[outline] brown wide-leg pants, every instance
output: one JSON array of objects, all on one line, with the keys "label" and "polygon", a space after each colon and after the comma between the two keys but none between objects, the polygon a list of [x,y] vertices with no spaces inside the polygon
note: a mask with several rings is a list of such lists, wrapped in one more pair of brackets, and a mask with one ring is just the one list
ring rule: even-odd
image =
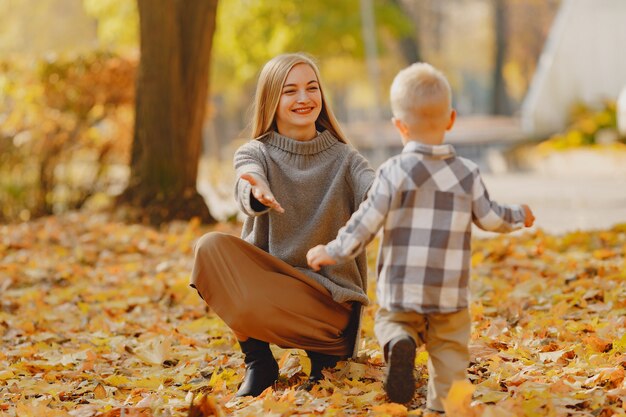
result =
[{"label": "brown wide-leg pants", "polygon": [[351,326],[352,306],[335,302],[327,289],[292,266],[235,236],[216,232],[212,232],[201,237],[195,247],[195,259],[190,283],[211,308],[239,337],[245,336],[269,342],[284,348],[296,348],[334,355],[347,356],[353,353],[355,328]]}]

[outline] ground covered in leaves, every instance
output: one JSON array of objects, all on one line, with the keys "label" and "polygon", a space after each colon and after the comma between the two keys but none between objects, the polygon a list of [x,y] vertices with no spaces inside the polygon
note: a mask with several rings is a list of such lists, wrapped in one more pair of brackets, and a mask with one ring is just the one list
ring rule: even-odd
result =
[{"label": "ground covered in leaves", "polygon": [[[245,371],[236,341],[219,319],[211,314],[187,284],[192,261],[192,243],[207,230],[195,223],[174,223],[158,231],[143,226],[114,223],[103,217],[74,214],[0,227],[0,416],[38,417],[207,416],[388,416],[423,415],[427,354],[421,350],[415,361],[420,383],[414,401],[406,407],[387,403],[382,387],[383,367],[381,354],[372,333],[374,305],[366,310],[359,358],[326,373],[326,379],[309,393],[296,388],[305,379],[309,364],[302,352],[274,349],[281,368],[281,378],[275,390],[268,390],[259,398],[233,399],[233,394]],[[472,302],[473,330],[468,384],[456,384],[447,404],[448,416],[626,416],[626,225],[611,230],[552,236],[537,232],[475,241],[473,253]],[[217,229],[237,234],[237,225],[219,225]]]}]

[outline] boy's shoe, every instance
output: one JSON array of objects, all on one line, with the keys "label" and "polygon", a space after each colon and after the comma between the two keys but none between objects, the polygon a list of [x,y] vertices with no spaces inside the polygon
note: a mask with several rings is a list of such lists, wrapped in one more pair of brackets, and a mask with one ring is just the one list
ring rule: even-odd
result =
[{"label": "boy's shoe", "polygon": [[412,399],[415,392],[415,385],[414,366],[416,351],[416,345],[413,339],[408,336],[400,336],[391,340],[388,344],[387,355],[388,353],[388,363],[386,376],[384,384],[384,388],[390,401],[403,404],[408,402]]}]

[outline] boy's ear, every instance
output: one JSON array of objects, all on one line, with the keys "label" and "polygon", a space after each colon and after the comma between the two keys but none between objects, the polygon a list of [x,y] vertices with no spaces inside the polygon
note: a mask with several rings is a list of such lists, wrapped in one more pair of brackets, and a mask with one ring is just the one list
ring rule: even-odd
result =
[{"label": "boy's ear", "polygon": [[456,111],[453,109],[452,109],[450,114],[450,118],[447,128],[446,126],[446,130],[450,130],[453,127],[456,120]]},{"label": "boy's ear", "polygon": [[400,119],[393,117],[392,122],[402,137],[405,138],[408,134],[408,128]]}]

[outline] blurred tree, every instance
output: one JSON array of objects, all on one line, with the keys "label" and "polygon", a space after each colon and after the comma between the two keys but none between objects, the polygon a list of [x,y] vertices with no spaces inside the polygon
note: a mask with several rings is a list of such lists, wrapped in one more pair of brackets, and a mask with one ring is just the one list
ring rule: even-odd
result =
[{"label": "blurred tree", "polygon": [[508,30],[509,38],[506,61],[503,70],[511,106],[515,109],[523,99],[531,81],[553,20],[560,4],[560,0],[508,0],[507,9]]},{"label": "blurred tree", "polygon": [[491,109],[491,113],[497,115],[503,115],[510,114],[510,109],[508,103],[508,96],[503,71],[507,54],[509,39],[508,25],[507,18],[508,13],[507,8],[507,0],[492,0],[493,10],[494,40],[494,62],[492,76],[493,83],[492,88]]},{"label": "blurred tree", "polygon": [[422,58],[445,71],[452,84],[459,109],[463,114],[482,113],[514,113],[518,108],[527,90],[560,0],[449,0],[445,2],[438,0],[399,0],[418,31],[419,49]]},{"label": "blurred tree", "polygon": [[417,23],[418,19],[416,15],[418,12],[414,2],[407,0],[391,0],[392,4],[393,4],[411,18],[414,23],[415,28],[412,33],[401,34],[401,36],[398,41],[403,56],[407,64],[422,61],[420,45],[419,27]]},{"label": "blurred tree", "polygon": [[153,224],[175,219],[186,219],[197,215],[203,222],[214,222],[202,196],[195,190],[201,146],[201,134],[205,116],[208,91],[209,68],[213,34],[215,29],[217,0],[138,0],[141,56],[138,71],[136,102],[136,115],[129,184],[118,200],[122,205],[140,210],[129,213]]}]

